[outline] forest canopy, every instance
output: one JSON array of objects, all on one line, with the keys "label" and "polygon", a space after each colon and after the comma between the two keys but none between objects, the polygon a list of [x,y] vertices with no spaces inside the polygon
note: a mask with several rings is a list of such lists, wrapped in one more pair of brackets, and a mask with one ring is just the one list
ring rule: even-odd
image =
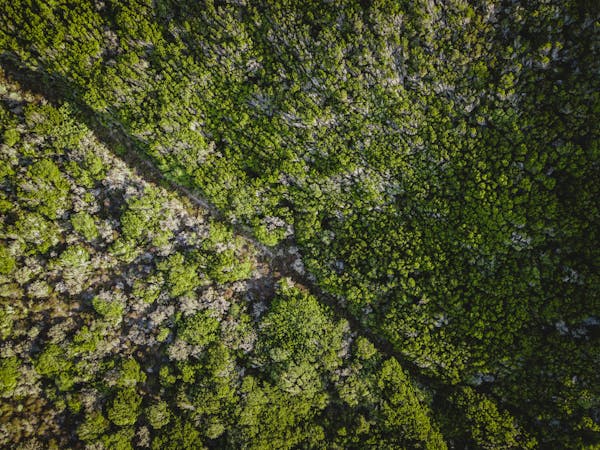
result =
[{"label": "forest canopy", "polygon": [[110,0],[0,1],[0,396],[0,445],[88,448],[507,448],[594,448],[600,444],[600,186],[600,16],[593,2],[584,0],[399,2]]}]

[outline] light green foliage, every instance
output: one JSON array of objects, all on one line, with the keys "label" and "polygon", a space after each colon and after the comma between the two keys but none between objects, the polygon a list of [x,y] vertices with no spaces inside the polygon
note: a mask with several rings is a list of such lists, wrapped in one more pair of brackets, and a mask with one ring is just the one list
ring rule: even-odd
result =
[{"label": "light green foliage", "polygon": [[72,353],[76,355],[80,353],[93,353],[98,347],[102,340],[102,329],[91,329],[87,326],[83,326],[74,334],[71,347]]},{"label": "light green foliage", "polygon": [[232,282],[249,278],[251,272],[253,267],[251,261],[247,260],[240,261],[240,257],[235,250],[240,247],[242,243],[241,239],[235,236],[230,228],[218,222],[210,222],[210,232],[206,240],[203,241],[202,246],[206,253],[200,257],[201,264],[206,267],[206,271],[210,278],[220,283]]},{"label": "light green foliage", "polygon": [[163,427],[169,423],[170,419],[170,413],[169,408],[167,403],[163,401],[151,405],[147,408],[145,412],[147,419],[151,426],[155,429],[159,429]]},{"label": "light green foliage", "polygon": [[55,152],[62,153],[66,148],[75,147],[87,132],[86,127],[75,119],[73,107],[69,103],[64,103],[60,107],[56,108],[48,104],[28,104],[25,109],[25,119],[28,125],[35,132],[47,138],[49,142],[48,150],[52,149]]},{"label": "light green foliage", "polygon": [[20,362],[18,358],[13,356],[8,358],[0,358],[0,394],[3,396],[10,395],[17,385],[20,374],[19,370]]},{"label": "light green foliage", "polygon": [[171,385],[175,383],[177,379],[171,372],[170,367],[166,365],[162,365],[159,371],[159,377],[161,385],[167,386]]},{"label": "light green foliage", "polygon": [[116,425],[121,426],[133,425],[136,421],[140,413],[140,408],[142,400],[141,396],[132,388],[128,388],[117,391],[116,395],[107,410],[108,419]]},{"label": "light green foliage", "polygon": [[104,178],[106,169],[101,158],[92,151],[87,150],[77,161],[69,161],[66,166],[68,173],[76,179],[79,183],[87,188],[92,188],[96,183]]},{"label": "light green foliage", "polygon": [[102,435],[109,427],[109,422],[100,412],[94,411],[87,415],[85,421],[81,423],[77,430],[77,434],[81,440],[86,441],[91,441]]},{"label": "light green foliage", "polygon": [[161,328],[157,336],[157,341],[160,342],[164,342],[168,337],[170,333],[170,332],[169,328]]},{"label": "light green foliage", "polygon": [[285,449],[294,448],[302,443],[315,444],[323,439],[323,428],[310,420],[326,403],[326,399],[322,397],[313,402],[302,395],[291,395],[266,383],[262,384],[251,377],[247,377],[242,386],[244,397],[240,414],[240,420],[241,430],[246,441],[250,443],[250,448],[258,449],[272,447]]},{"label": "light green foliage", "polygon": [[145,382],[147,377],[143,371],[139,364],[136,360],[132,358],[128,358],[122,362],[118,382],[118,386],[123,387],[135,387],[137,384]]},{"label": "light green foliage", "polygon": [[260,344],[266,346],[262,351],[284,364],[294,361],[305,361],[310,364],[318,365],[328,370],[332,370],[340,364],[338,353],[341,347],[344,324],[340,322],[336,323],[332,321],[327,310],[321,306],[314,296],[309,295],[290,285],[284,280],[280,287],[280,293],[271,305],[270,311],[264,318],[261,325],[261,333],[263,337]]},{"label": "light green foliage", "polygon": [[28,206],[44,215],[50,219],[55,219],[60,216],[67,205],[67,195],[69,190],[69,186],[57,165],[49,159],[44,159],[35,163],[27,169],[24,179],[19,186],[19,193],[21,197]]},{"label": "light green foliage", "polygon": [[85,267],[89,261],[90,257],[88,250],[84,247],[80,245],[76,245],[69,247],[63,251],[57,260],[56,265],[64,270],[76,270],[81,269]]},{"label": "light green foliage", "polygon": [[3,136],[4,144],[9,145],[7,146],[11,147],[18,143],[20,139],[20,135],[17,129],[9,129],[4,132]]},{"label": "light green foliage", "polygon": [[73,395],[67,396],[67,403],[68,407],[71,412],[76,414],[80,412],[82,408],[82,404],[78,395],[76,393]]},{"label": "light green foliage", "polygon": [[367,361],[377,354],[377,351],[374,345],[364,337],[361,336],[356,339],[356,348],[357,346],[356,352],[359,359],[363,361]]},{"label": "light green foliage", "polygon": [[131,210],[127,210],[121,217],[121,227],[123,234],[126,238],[135,240],[141,238],[146,231],[146,223],[149,218],[137,213],[131,211]]},{"label": "light green foliage", "polygon": [[219,328],[219,321],[213,317],[211,317],[207,311],[202,311],[182,320],[177,333],[178,337],[186,342],[194,345],[203,346],[213,341],[217,338],[217,332]]},{"label": "light green foliage", "polygon": [[[12,165],[5,163],[3,160],[3,162],[0,166],[0,182],[11,178],[8,177],[13,177],[15,173],[14,168],[10,166]],[[5,203],[6,201],[6,196],[3,192],[1,197]],[[3,206],[2,210],[6,210],[9,209]]]},{"label": "light green foliage", "polygon": [[10,336],[13,324],[13,316],[12,312],[9,308],[5,307],[0,307],[0,339],[4,340]]},{"label": "light green foliage", "polygon": [[61,271],[64,282],[70,293],[74,293],[79,292],[86,287],[85,281],[86,275],[90,270],[90,254],[88,247],[79,244],[68,246],[55,260],[51,261],[50,266]]},{"label": "light green foliage", "polygon": [[152,188],[148,188],[141,197],[134,197],[128,201],[127,208],[122,215],[120,221],[123,235],[126,239],[141,242],[151,241],[154,245],[161,246],[166,244],[173,235],[171,231],[163,227],[164,221],[169,219],[172,213],[165,208],[165,199],[162,193],[156,189]]},{"label": "light green foliage", "polygon": [[115,299],[107,298],[97,296],[92,299],[92,304],[95,311],[102,316],[110,323],[116,325],[120,323],[122,319],[125,307],[119,300]]},{"label": "light green foliage", "polygon": [[71,363],[66,357],[65,352],[58,345],[51,344],[39,355],[35,364],[36,371],[41,375],[48,376],[54,376],[63,371],[69,370]]},{"label": "light green foliage", "polygon": [[15,231],[19,238],[24,241],[29,249],[29,253],[37,253],[46,254],[48,250],[56,245],[60,242],[60,227],[55,223],[46,219],[41,215],[34,213],[23,213],[15,225]]},{"label": "light green foliage", "polygon": [[134,259],[140,255],[142,248],[134,241],[126,240],[122,239],[118,239],[114,241],[109,250],[110,253],[118,258],[125,263],[131,263]]},{"label": "light green foliage", "polygon": [[131,442],[134,436],[135,430],[133,427],[127,427],[125,428],[119,428],[115,433],[105,434],[102,438],[102,442],[105,447],[116,450],[134,450]]},{"label": "light green foliage", "polygon": [[177,297],[181,295],[194,290],[201,283],[197,271],[197,265],[188,258],[188,260],[182,253],[175,253],[163,261],[157,264],[157,268],[166,273],[166,280],[169,287],[169,292],[172,297]]},{"label": "light green foliage", "polygon": [[240,261],[235,253],[235,249],[228,249],[221,252],[217,252],[208,259],[208,270],[207,270],[209,277],[219,283],[225,283],[232,282],[249,278],[252,270],[252,263],[249,261]]},{"label": "light green foliage", "polygon": [[157,436],[158,437],[152,441],[152,450],[161,450],[165,449],[170,450],[192,450],[203,449],[207,447],[202,442],[201,435],[195,426],[187,420],[177,419],[170,426],[162,428],[163,432]]},{"label": "light green foliage", "polygon": [[93,217],[86,212],[82,211],[71,216],[71,222],[74,229],[76,231],[85,237],[86,240],[91,241],[98,236],[98,231],[95,224]]},{"label": "light green foliage", "polygon": [[7,247],[3,245],[0,245],[0,274],[7,275],[11,273],[15,268],[16,264],[14,258]]},{"label": "light green foliage", "polygon": [[161,288],[163,283],[163,279],[162,275],[158,274],[147,278],[143,280],[135,280],[133,288],[133,295],[140,299],[146,303],[151,304],[157,299],[161,292]]}]

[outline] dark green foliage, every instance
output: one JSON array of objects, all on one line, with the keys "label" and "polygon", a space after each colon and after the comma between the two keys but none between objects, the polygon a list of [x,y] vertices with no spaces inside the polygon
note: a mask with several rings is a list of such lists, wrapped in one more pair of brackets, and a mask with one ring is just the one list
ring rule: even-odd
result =
[{"label": "dark green foliage", "polygon": [[[512,417],[506,412],[499,411],[493,402],[469,388],[464,388],[450,399],[453,404],[454,411],[460,419],[451,424],[454,429],[470,431],[469,441],[463,444],[477,447],[475,448],[490,449],[536,448],[535,440],[527,438],[517,427]],[[460,423],[463,419],[468,423]]]},{"label": "dark green foliage", "polygon": [[386,360],[378,374],[377,386],[380,390],[378,397],[381,399],[377,410],[381,417],[383,434],[396,435],[398,440],[398,444],[409,447],[416,448],[423,442],[427,442],[427,448],[444,448],[445,446],[442,436],[434,429],[426,412],[420,406],[421,401],[418,397],[416,391],[396,360]]}]

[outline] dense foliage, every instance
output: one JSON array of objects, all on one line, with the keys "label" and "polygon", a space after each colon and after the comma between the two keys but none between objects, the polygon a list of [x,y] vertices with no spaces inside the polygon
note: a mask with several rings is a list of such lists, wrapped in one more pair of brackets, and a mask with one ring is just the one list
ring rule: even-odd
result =
[{"label": "dense foliage", "polygon": [[[189,436],[187,446],[206,437],[231,444],[318,446],[323,439],[341,446],[358,446],[389,439],[389,446],[439,445],[438,424],[448,442],[490,448],[535,445],[519,431],[525,428],[542,446],[572,448],[600,445],[600,272],[600,184],[600,17],[592,2],[586,0],[399,2],[295,2],[65,1],[0,1],[0,49],[5,60],[37,72],[74,105],[86,106],[109,127],[121,127],[168,178],[199,191],[234,222],[251,225],[257,238],[269,245],[292,242],[300,248],[304,266],[324,290],[338,297],[349,313],[446,390],[432,416],[420,417],[402,396],[418,396],[392,360],[371,365],[335,357],[342,333],[328,315],[317,321],[319,305],[306,299],[300,302],[306,316],[274,298],[263,317],[251,319],[243,300],[231,320],[257,332],[255,356],[244,356],[250,374],[228,391],[226,377],[196,366],[215,363],[231,342],[223,334],[227,318],[193,306],[157,335],[180,371],[162,370],[161,383],[181,376],[197,389],[170,393],[147,414],[149,424],[164,424],[175,397],[188,413],[156,428],[158,446]],[[153,186],[136,195],[111,188],[110,169],[81,143],[89,139],[77,122],[68,121],[68,104],[57,111],[45,105],[4,114],[3,148],[10,163],[1,169],[7,197],[0,200],[14,244],[0,248],[0,271],[6,278],[6,297],[20,298],[24,286],[36,275],[36,292],[58,292],[88,297],[87,311],[106,326],[123,327],[131,310],[128,288],[138,303],[152,305],[163,299],[189,299],[212,283],[220,289],[250,278],[255,266],[238,244],[224,250],[218,241],[234,241],[231,232],[216,222],[194,238],[171,223],[177,209]],[[108,402],[108,420],[127,438],[140,394],[130,386]],[[49,346],[32,367],[68,386],[74,377],[56,373],[56,358],[70,353]],[[90,322],[70,337],[76,349],[97,348]],[[330,374],[350,372],[358,365],[356,392],[348,393]],[[16,361],[10,353],[4,362],[2,386],[14,386]],[[328,415],[336,400],[353,407],[342,414]],[[44,255],[44,273],[22,267]],[[132,281],[114,300],[115,287],[122,276]],[[309,340],[299,332],[326,334],[327,343]],[[185,363],[196,347],[204,350],[199,363]],[[102,429],[107,418],[94,415],[89,429]],[[220,381],[193,383],[196,371]],[[3,319],[1,333],[10,337],[12,319]],[[244,401],[254,409],[248,415],[238,410]],[[292,290],[283,296],[290,301],[301,294]],[[298,405],[283,392],[296,392]],[[282,407],[267,408],[267,397]]]},{"label": "dense foliage", "polygon": [[337,319],[302,287],[287,279],[277,280],[255,256],[252,245],[169,192],[145,181],[108,153],[66,105],[58,109],[5,83],[1,84],[0,130],[14,139],[0,146],[2,200],[0,300],[0,393],[2,397],[0,445],[28,448],[58,448],[84,443],[91,448],[201,448],[205,447],[284,448],[322,445],[325,440],[337,448],[375,443],[426,448],[446,447],[430,410],[431,399],[407,377],[396,360],[385,357],[366,339],[351,333],[346,322]]}]

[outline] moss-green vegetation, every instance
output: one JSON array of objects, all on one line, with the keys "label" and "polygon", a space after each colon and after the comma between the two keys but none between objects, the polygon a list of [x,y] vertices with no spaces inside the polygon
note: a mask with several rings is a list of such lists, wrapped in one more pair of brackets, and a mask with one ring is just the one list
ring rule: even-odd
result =
[{"label": "moss-green vegetation", "polygon": [[[37,74],[42,89],[68,100],[56,108],[7,86],[0,91],[0,209],[2,232],[0,247],[0,335],[12,342],[35,341],[34,351],[16,357],[43,372],[24,372],[18,396],[38,382],[58,390],[45,396],[59,414],[66,414],[66,393],[97,391],[104,409],[99,417],[84,400],[76,419],[85,438],[113,447],[135,439],[156,448],[217,446],[278,447],[439,447],[515,448],[592,448],[600,443],[599,296],[600,170],[600,23],[594,2],[582,0],[519,2],[487,0],[430,2],[293,1],[223,2],[115,0],[100,2],[0,1],[0,57]],[[209,199],[228,220],[250,226],[262,243],[298,246],[308,278],[339,300],[348,313],[433,383],[416,388],[410,376],[322,309],[320,300],[282,282],[274,299],[244,241],[223,224],[190,214],[161,188],[142,182],[103,151],[76,115],[79,107],[111,133],[123,133],[167,178]],[[118,361],[131,357],[154,371],[145,382],[150,391],[161,383],[166,397],[142,402],[135,420],[117,430],[114,422],[96,436],[85,423],[103,422],[116,394]],[[69,362],[60,371],[52,365],[56,345]],[[50,405],[35,405],[31,411],[51,411]],[[50,325],[49,317],[61,317],[60,325]]]}]

